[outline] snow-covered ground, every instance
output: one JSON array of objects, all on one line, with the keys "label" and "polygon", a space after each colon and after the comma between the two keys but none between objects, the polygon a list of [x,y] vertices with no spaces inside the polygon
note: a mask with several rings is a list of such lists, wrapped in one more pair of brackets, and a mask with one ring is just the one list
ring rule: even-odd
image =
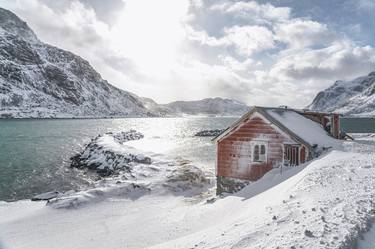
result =
[{"label": "snow-covered ground", "polygon": [[[57,209],[42,202],[20,201],[12,203],[0,202],[0,247],[16,249],[23,248],[168,248],[353,248],[357,245],[364,249],[371,242],[371,231],[365,234],[375,215],[375,153],[375,141],[363,136],[356,141],[345,141],[341,149],[330,151],[322,157],[302,166],[286,169],[281,173],[280,169],[273,170],[260,180],[250,185],[236,194],[214,199],[210,191],[194,196],[177,195],[170,191],[152,191],[148,194],[140,194],[126,191],[108,195],[104,192],[98,191],[97,195],[102,197],[101,202],[91,202],[76,208],[61,208]],[[366,241],[359,240],[363,233]]]}]

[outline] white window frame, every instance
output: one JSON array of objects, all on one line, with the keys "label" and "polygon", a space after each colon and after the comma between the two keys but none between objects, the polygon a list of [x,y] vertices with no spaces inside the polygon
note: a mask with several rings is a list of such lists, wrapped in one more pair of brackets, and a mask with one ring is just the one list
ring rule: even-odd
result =
[{"label": "white window frame", "polygon": [[[264,141],[252,141],[251,152],[251,162],[254,163],[267,163],[268,159],[268,143]],[[254,153],[255,149],[255,146],[259,145],[259,160],[255,161]],[[260,154],[262,144],[264,146],[265,150],[265,151],[264,155]],[[260,157],[264,156],[263,157],[263,158]]]}]

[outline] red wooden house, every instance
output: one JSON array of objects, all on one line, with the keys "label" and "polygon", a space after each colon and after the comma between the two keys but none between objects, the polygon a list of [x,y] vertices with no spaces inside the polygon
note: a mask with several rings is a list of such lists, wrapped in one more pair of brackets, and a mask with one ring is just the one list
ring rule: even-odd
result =
[{"label": "red wooden house", "polygon": [[262,177],[265,173],[274,168],[282,166],[295,166],[305,162],[317,156],[324,150],[331,147],[338,146],[338,142],[335,138],[339,138],[340,134],[339,118],[339,114],[332,114],[282,108],[252,107],[250,111],[244,115],[227,129],[215,138],[217,145],[217,160],[216,164],[217,184],[217,189],[218,193],[225,191],[232,192],[229,186],[237,181],[235,179],[254,181]]}]

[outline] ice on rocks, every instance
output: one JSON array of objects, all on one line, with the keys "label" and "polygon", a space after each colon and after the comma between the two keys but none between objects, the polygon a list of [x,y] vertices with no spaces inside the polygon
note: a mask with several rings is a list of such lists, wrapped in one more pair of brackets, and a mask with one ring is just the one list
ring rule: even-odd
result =
[{"label": "ice on rocks", "polygon": [[133,163],[151,164],[151,158],[148,157],[139,153],[130,147],[123,146],[127,141],[143,139],[143,134],[133,130],[125,132],[114,133],[107,133],[103,135],[100,135],[93,139],[85,148],[82,152],[72,157],[71,167],[78,168],[85,168],[96,171],[101,176],[109,176],[120,171],[131,173],[132,169]]},{"label": "ice on rocks", "polygon": [[121,144],[122,144],[125,142],[133,140],[138,140],[144,138],[144,136],[142,133],[138,132],[135,130],[131,130],[127,132],[111,133],[107,133],[108,135],[112,135],[115,141]]}]

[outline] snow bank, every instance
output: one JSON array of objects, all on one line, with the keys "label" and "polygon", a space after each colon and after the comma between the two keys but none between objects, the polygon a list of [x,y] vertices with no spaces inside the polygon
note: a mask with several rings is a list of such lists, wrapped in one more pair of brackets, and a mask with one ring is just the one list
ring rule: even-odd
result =
[{"label": "snow bank", "polygon": [[197,167],[191,164],[183,165],[178,165],[178,161],[172,161],[169,166],[164,162],[159,165],[165,165],[161,167],[152,164],[148,172],[144,169],[138,168],[133,172],[134,178],[124,180],[123,175],[96,182],[94,186],[87,190],[75,191],[70,191],[48,199],[47,206],[58,209],[65,208],[78,208],[113,198],[119,198],[135,200],[147,195],[159,196],[162,195],[172,195],[193,196],[198,195],[212,187],[214,181],[207,174]]},{"label": "snow bank", "polygon": [[[314,161],[300,172],[272,188],[260,194],[254,196],[254,186],[250,185],[234,196],[227,197],[213,204],[217,212],[233,211],[230,216],[223,217],[217,225],[209,227],[203,231],[195,232],[184,237],[158,245],[152,248],[189,248],[193,247],[202,248],[339,248],[353,248],[360,234],[367,229],[369,221],[374,218],[375,202],[375,157],[374,153],[375,145],[346,142],[344,151],[333,151],[322,158]],[[262,179],[257,183],[261,186],[268,180]]]},{"label": "snow bank", "polygon": [[355,140],[364,141],[362,140],[367,140],[371,141],[375,140],[375,134],[373,133],[353,133],[349,135],[354,138]]},{"label": "snow bank", "polygon": [[55,198],[48,199],[47,206],[49,206],[57,209],[66,208],[76,208],[81,207],[85,205],[95,203],[106,199],[115,197],[120,198],[126,198],[134,200],[139,198],[144,195],[149,193],[152,190],[143,185],[139,185],[134,183],[126,183],[128,184],[114,185],[108,185],[101,187],[96,187],[88,190],[76,192],[72,191],[60,195]]}]

